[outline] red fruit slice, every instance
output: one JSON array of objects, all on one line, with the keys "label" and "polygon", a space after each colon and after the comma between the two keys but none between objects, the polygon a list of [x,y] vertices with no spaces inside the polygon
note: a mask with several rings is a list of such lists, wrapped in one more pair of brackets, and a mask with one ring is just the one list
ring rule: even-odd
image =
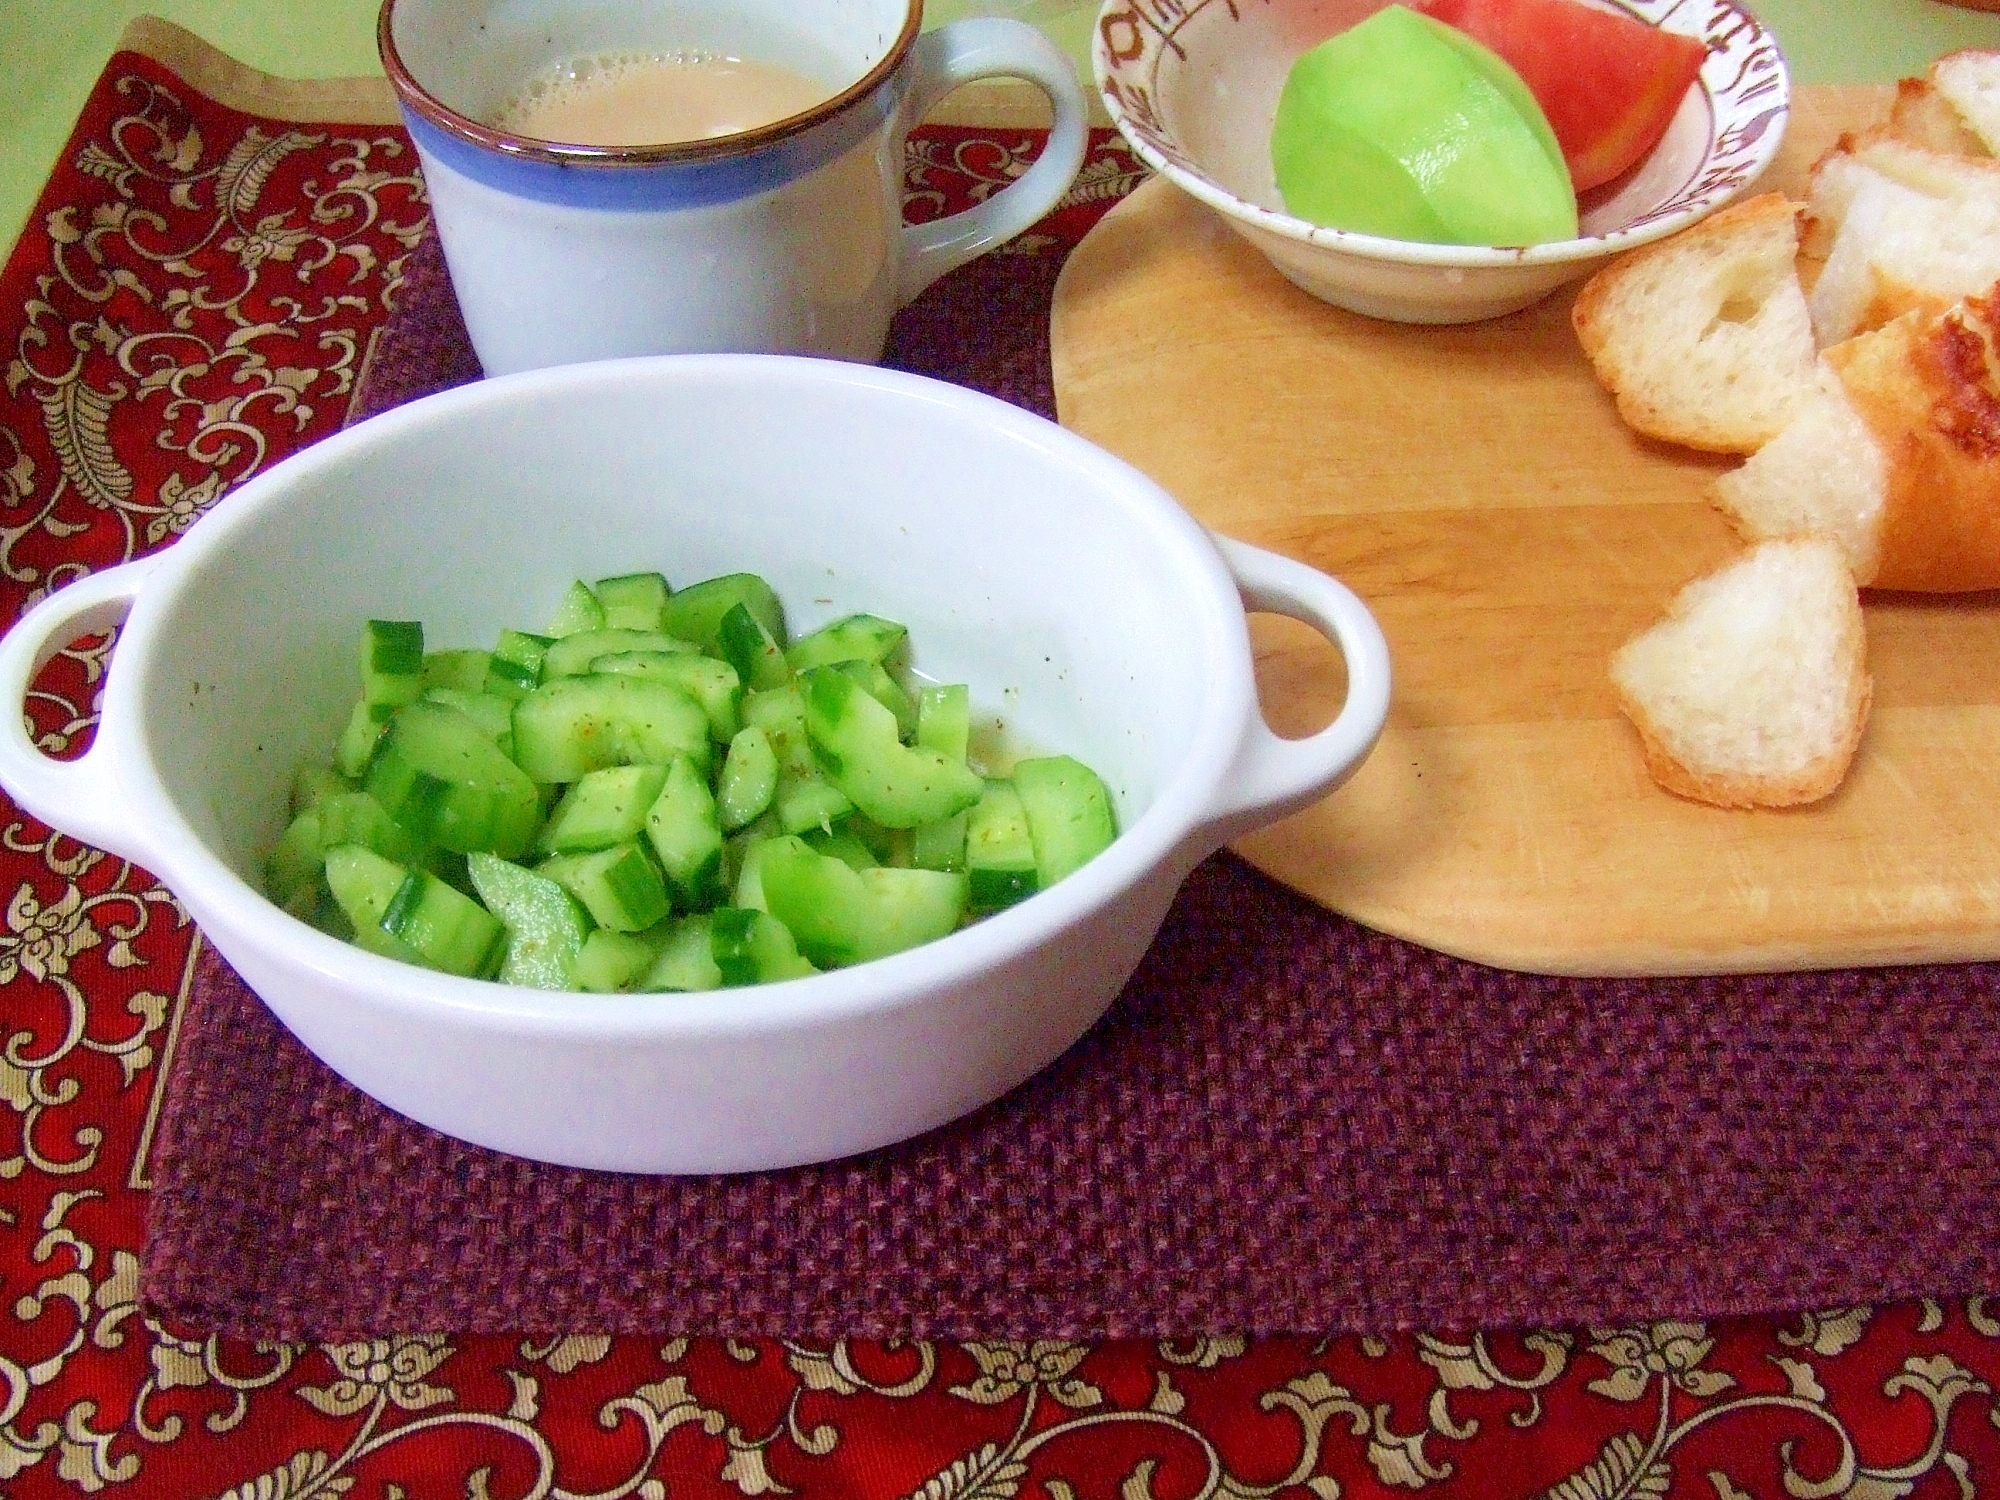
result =
[{"label": "red fruit slice", "polygon": [[1549,120],[1579,194],[1622,175],[1644,157],[1661,138],[1707,54],[1701,39],[1657,29],[1627,14],[1601,10],[1577,0],[1414,0],[1413,7],[1464,32],[1501,56],[1519,73]]}]

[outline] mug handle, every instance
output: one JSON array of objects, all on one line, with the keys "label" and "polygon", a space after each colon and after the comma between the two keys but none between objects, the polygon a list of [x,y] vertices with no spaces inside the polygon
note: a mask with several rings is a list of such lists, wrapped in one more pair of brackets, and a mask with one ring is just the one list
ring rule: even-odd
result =
[{"label": "mug handle", "polygon": [[1085,154],[1088,110],[1081,86],[1067,57],[1033,26],[1008,18],[988,17],[955,21],[918,37],[912,55],[912,83],[902,109],[905,131],[954,89],[973,80],[996,77],[1020,78],[1039,86],[1055,107],[1046,145],[1026,173],[976,206],[931,222],[903,228],[897,292],[898,306],[907,304],[939,277],[991,247],[1019,235],[1057,205],[1075,178]]},{"label": "mug handle", "polygon": [[1254,706],[1235,760],[1203,822],[1203,836],[1211,850],[1315,802],[1345,782],[1364,761],[1384,729],[1391,698],[1391,665],[1386,639],[1368,607],[1344,584],[1296,560],[1217,535],[1215,542],[1236,579],[1246,611],[1280,614],[1317,628],[1338,647],[1344,659],[1348,680],[1345,703],[1331,724],[1304,739],[1292,740],[1275,735]]},{"label": "mug handle", "polygon": [[79,637],[103,634],[124,621],[143,582],[159,561],[156,555],[95,572],[66,585],[37,603],[0,640],[0,783],[24,811],[73,838],[151,869],[149,854],[134,842],[136,823],[114,773],[112,752],[104,745],[104,724],[90,749],[74,761],[60,761],[45,754],[28,735],[23,707],[35,676],[50,659]]}]

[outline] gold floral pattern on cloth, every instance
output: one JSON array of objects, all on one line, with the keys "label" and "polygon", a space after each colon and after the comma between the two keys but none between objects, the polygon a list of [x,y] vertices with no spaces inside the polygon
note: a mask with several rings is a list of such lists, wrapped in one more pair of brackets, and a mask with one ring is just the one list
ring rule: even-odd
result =
[{"label": "gold floral pattern on cloth", "polygon": [[[181,908],[144,872],[53,833],[9,808],[0,853],[0,1123],[0,1496],[202,1496],[241,1500],[344,1496],[582,1497],[833,1494],[956,1500],[1394,1495],[1808,1497],[1960,1496],[2000,1486],[2000,1311],[1979,1300],[1630,1327],[1339,1338],[808,1344],[775,1339],[507,1338],[422,1329],[306,1345],[225,1341],[148,1316],[138,1297],[150,1133],[196,939]],[[4,276],[6,376],[0,404],[0,575],[9,618],[64,581],[170,543],[232,486],[340,425],[427,215],[406,139],[391,127],[308,126],[241,114],[202,96],[151,58],[116,56]],[[1030,133],[916,137],[908,165],[913,214],[943,211],[1019,173]],[[98,640],[66,650],[39,680],[28,718],[51,754],[80,750],[93,723],[109,648]],[[1067,209],[1015,253],[1060,254],[1134,179],[1129,157],[1100,140]]]}]

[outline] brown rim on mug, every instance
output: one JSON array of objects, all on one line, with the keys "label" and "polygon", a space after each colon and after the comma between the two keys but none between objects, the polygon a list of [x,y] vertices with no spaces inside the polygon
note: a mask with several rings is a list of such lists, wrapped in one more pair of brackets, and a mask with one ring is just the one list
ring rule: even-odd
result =
[{"label": "brown rim on mug", "polygon": [[377,27],[378,50],[388,78],[403,104],[443,131],[476,145],[520,158],[567,167],[668,164],[707,161],[756,150],[803,133],[836,116],[875,91],[898,68],[921,32],[922,0],[908,0],[903,29],[882,59],[858,81],[806,111],[746,130],[701,140],[634,146],[602,146],[553,142],[496,129],[448,107],[423,87],[404,64],[393,39],[393,14],[398,0],[383,0]]}]

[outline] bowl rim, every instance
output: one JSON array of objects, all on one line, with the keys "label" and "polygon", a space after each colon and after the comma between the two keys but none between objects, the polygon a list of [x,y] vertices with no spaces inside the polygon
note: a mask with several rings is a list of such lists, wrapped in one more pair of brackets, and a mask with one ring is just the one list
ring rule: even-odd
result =
[{"label": "bowl rim", "polygon": [[[1195,861],[1184,856],[1235,760],[1249,714],[1259,714],[1244,607],[1233,575],[1206,530],[1143,472],[1043,417],[982,393],[905,372],[805,357],[700,353],[572,364],[492,378],[412,401],[330,436],[273,466],[224,497],[170,550],[144,582],[118,639],[124,665],[108,672],[103,725],[117,727],[108,753],[137,815],[146,818],[157,874],[183,901],[201,927],[228,935],[214,944],[226,959],[231,938],[356,993],[379,1009],[576,1042],[742,1037],[838,1026],[858,1017],[923,1005],[938,989],[977,981],[1084,922],[1166,867],[1178,876]],[[514,402],[531,409],[554,393],[634,380],[653,387],[718,379],[773,383],[777,393],[806,384],[869,388],[892,400],[948,407],[1084,471],[1140,525],[1155,526],[1185,564],[1175,579],[1193,586],[1176,604],[1193,615],[1211,689],[1197,709],[1193,735],[1144,809],[1099,856],[1047,891],[916,949],[806,978],[704,992],[635,993],[604,997],[458,977],[377,956],[322,932],[279,908],[211,846],[185,816],[155,755],[142,699],[150,680],[170,665],[166,625],[178,600],[204,570],[226,561],[237,535],[281,508],[294,484],[336,472],[356,454],[417,437],[466,409]],[[779,394],[769,410],[790,410]]]},{"label": "bowl rim", "polygon": [[[1122,139],[1145,164],[1238,225],[1295,243],[1379,262],[1444,269],[1469,269],[1559,266],[1607,257],[1669,236],[1723,207],[1762,177],[1782,144],[1791,111],[1790,70],[1775,36],[1760,26],[1772,58],[1776,96],[1767,107],[1773,118],[1747,157],[1740,182],[1726,189],[1713,189],[1673,212],[1603,234],[1517,247],[1475,246],[1395,239],[1319,225],[1240,198],[1203,173],[1191,170],[1159,151],[1135,125],[1109,75],[1105,19],[1115,10],[1130,9],[1133,0],[1102,0],[1090,53],[1096,89]],[[1712,141],[1718,117],[1706,78],[1697,76],[1696,85],[1707,100]],[[1755,25],[1739,0],[1709,0]],[[1195,0],[1187,16],[1219,0]],[[1622,0],[1609,0],[1621,13],[1634,14]]]}]

